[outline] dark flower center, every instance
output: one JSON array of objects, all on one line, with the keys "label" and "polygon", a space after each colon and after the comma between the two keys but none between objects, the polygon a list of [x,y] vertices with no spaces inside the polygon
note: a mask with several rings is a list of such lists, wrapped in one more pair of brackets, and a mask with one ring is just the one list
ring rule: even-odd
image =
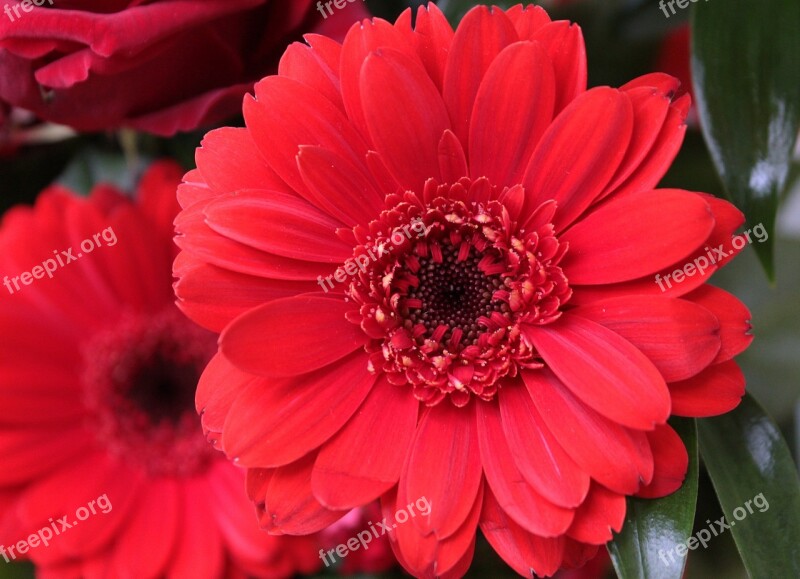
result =
[{"label": "dark flower center", "polygon": [[406,326],[409,330],[421,323],[426,329],[424,337],[448,342],[452,341],[463,344],[477,344],[479,336],[486,330],[486,321],[495,312],[508,313],[509,306],[493,295],[503,284],[500,274],[488,275],[480,270],[481,257],[468,247],[468,253],[463,257],[453,245],[445,243],[438,253],[421,258],[406,258],[405,266],[416,280],[416,285],[410,288],[400,310],[406,320]]},{"label": "dark flower center", "polygon": [[155,315],[127,315],[111,329],[95,336],[84,348],[85,365],[84,382],[86,403],[91,412],[91,425],[101,443],[111,453],[140,463],[151,474],[188,475],[203,469],[215,453],[202,435],[202,429],[194,407],[194,393],[199,376],[214,350],[215,342],[212,334],[197,327],[171,306],[167,310]]},{"label": "dark flower center", "polygon": [[[408,192],[400,199],[388,199],[393,208],[384,212],[379,222],[371,226],[368,238],[356,231],[360,253],[370,246],[385,247],[401,237],[400,231],[425,231],[425,236],[410,237],[370,263],[369,269],[355,277],[346,294],[360,309],[348,317],[374,339],[366,346],[370,356],[370,371],[384,373],[391,383],[412,386],[416,397],[431,406],[447,397],[457,406],[466,405],[473,395],[491,401],[505,377],[515,377],[521,368],[540,368],[544,363],[525,335],[525,326],[547,324],[559,318],[564,305],[572,295],[564,273],[558,265],[568,249],[556,237],[551,221],[555,206],[547,203],[527,217],[521,226],[511,215],[520,205],[512,203],[511,210],[500,200],[512,197],[507,190],[500,191],[481,179],[473,182],[465,178],[457,184],[440,186],[429,180],[423,197],[427,203]],[[425,227],[409,227],[420,221]],[[465,201],[479,197],[484,201]]]}]

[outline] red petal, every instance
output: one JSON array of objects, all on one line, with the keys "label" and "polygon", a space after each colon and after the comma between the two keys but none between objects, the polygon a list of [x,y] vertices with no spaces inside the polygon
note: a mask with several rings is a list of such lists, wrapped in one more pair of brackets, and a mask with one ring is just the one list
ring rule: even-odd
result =
[{"label": "red petal", "polygon": [[353,309],[352,305],[340,299],[327,298],[317,295],[305,295],[275,300],[240,316],[220,335],[220,350],[234,365],[247,372],[268,376],[295,376],[321,368],[338,360],[357,349],[366,342],[366,336],[360,328],[345,319],[346,313]]},{"label": "red petal", "polygon": [[[511,186],[521,181],[523,172],[538,142],[552,120],[555,100],[555,79],[552,66],[544,51],[536,42],[517,42],[506,47],[494,60],[486,72],[477,94],[470,122],[469,145],[470,172],[473,178],[487,177],[495,186]],[[506,130],[499,131],[498,126]]]},{"label": "red petal", "polygon": [[369,134],[375,149],[382,157],[387,168],[402,187],[422,193],[426,178],[440,178],[438,163],[438,146],[443,132],[450,128],[450,122],[440,94],[422,66],[402,53],[391,49],[381,49],[368,57],[363,64],[360,84],[362,104]]},{"label": "red petal", "polygon": [[[744,215],[729,202],[703,193],[699,194],[709,205],[714,215],[715,226],[705,245],[692,253],[658,272],[656,276],[648,276],[631,281],[599,286],[573,286],[574,293],[571,302],[575,304],[584,304],[607,298],[634,295],[659,295],[673,297],[680,297],[703,285],[719,267],[712,264],[706,268],[705,264],[712,262],[708,259],[709,247],[717,247],[721,242],[725,247],[724,251],[730,251],[731,235],[744,221]],[[674,283],[670,277],[674,277],[676,269],[685,267],[694,262],[695,269],[693,274],[679,283]],[[716,263],[723,264],[733,258],[729,257]],[[658,195],[660,191],[651,191],[649,195]],[[616,199],[622,198],[617,194]]]},{"label": "red petal", "polygon": [[535,32],[545,25],[552,21],[546,11],[540,6],[529,5],[525,6],[518,4],[505,11],[506,15],[512,22],[521,40],[532,40]]},{"label": "red petal", "polygon": [[611,491],[594,482],[586,500],[577,510],[575,514],[575,519],[567,534],[572,538],[578,541],[591,544],[602,545],[613,538],[613,532],[619,532],[624,522],[626,510],[626,496]]},{"label": "red petal", "polygon": [[[204,136],[200,147],[195,154],[198,170],[204,182],[217,194],[252,189],[279,191],[287,194],[293,192],[270,168],[256,146],[249,131],[244,128],[223,127],[211,131]],[[183,180],[190,181],[188,174]],[[183,207],[187,207],[187,203],[182,203]]]},{"label": "red petal", "polygon": [[554,221],[557,230],[562,230],[582,214],[602,191],[612,177],[623,158],[632,134],[633,122],[632,106],[628,97],[616,90],[604,87],[590,90],[578,97],[558,115],[540,141],[527,167],[523,182],[529,197],[528,206],[531,210],[548,200],[555,199],[559,208]]},{"label": "red petal", "polygon": [[298,81],[315,90],[344,111],[344,106],[341,97],[338,74],[339,64],[341,57],[341,47],[337,42],[319,35],[306,35],[305,40],[310,43],[295,42],[289,45],[280,60],[278,74]]},{"label": "red petal", "polygon": [[444,76],[443,95],[453,126],[453,131],[462,143],[468,143],[469,126],[473,107],[481,82],[489,67],[500,52],[508,45],[519,40],[513,25],[501,9],[477,6],[465,15],[456,30],[450,50]]},{"label": "red petal", "polygon": [[670,412],[669,392],[662,376],[644,354],[618,334],[584,318],[566,312],[556,323],[540,327],[528,326],[522,331],[534,345],[550,368],[573,393],[598,412],[622,425],[645,430],[653,428],[654,424],[666,422]]},{"label": "red petal", "polygon": [[689,460],[687,450],[679,435],[668,425],[659,425],[654,431],[646,433],[654,458],[654,472],[653,479],[648,485],[643,486],[635,495],[644,498],[659,498],[671,494],[680,488],[686,476]]},{"label": "red petal", "polygon": [[301,145],[320,146],[332,151],[345,158],[352,164],[363,167],[366,153],[366,144],[340,109],[321,94],[307,86],[291,79],[279,76],[268,76],[255,85],[256,98],[246,95],[243,108],[246,123],[261,154],[269,165],[285,182],[306,199],[310,200],[306,187],[299,173],[295,157]]},{"label": "red petal", "polygon": [[674,415],[692,417],[705,417],[723,414],[735,408],[739,403],[745,392],[745,378],[735,361],[730,360],[725,362],[711,366],[699,374],[687,380],[673,383],[669,385],[672,401],[672,411]]},{"label": "red petal", "polygon": [[626,91],[633,106],[634,119],[633,134],[624,159],[612,180],[598,199],[602,199],[613,191],[630,177],[641,164],[654,145],[660,133],[669,112],[670,100],[666,95],[652,88],[641,87]]},{"label": "red petal", "polygon": [[480,526],[484,536],[505,562],[521,575],[528,577],[549,577],[557,571],[561,565],[564,543],[563,537],[546,538],[531,533],[520,526],[503,511],[493,494],[487,489],[485,494]]},{"label": "red petal", "polygon": [[705,200],[699,195],[687,191],[663,189],[657,191],[657,195],[649,192],[628,195],[623,198],[612,199],[587,215],[561,236],[561,240],[570,244],[562,266],[571,284],[604,284],[632,280],[658,271],[687,257],[707,240],[715,225],[714,215]]},{"label": "red petal", "polygon": [[415,28],[413,36],[417,54],[422,61],[429,75],[434,82],[438,90],[442,91],[444,72],[449,51],[452,44],[454,33],[452,28],[439,8],[435,4],[431,3],[426,6],[420,6],[416,17]]},{"label": "red petal", "polygon": [[[322,504],[335,509],[354,508],[377,498],[396,484],[413,440],[416,427],[419,404],[408,388],[389,384],[384,378],[379,380],[356,413],[337,435],[322,447],[314,467],[312,478],[312,487],[317,498]],[[373,438],[375,432],[382,432],[380,444]]]},{"label": "red petal", "polygon": [[617,186],[615,195],[619,196],[640,191],[647,191],[655,188],[669,168],[677,155],[683,142],[686,129],[686,111],[682,105],[690,97],[686,95],[671,105],[666,119],[653,145],[636,169],[621,185]]},{"label": "red petal", "polygon": [[193,258],[231,271],[261,277],[288,280],[312,280],[325,271],[328,266],[319,263],[296,260],[265,253],[224,237],[211,230],[205,222],[203,211],[206,201],[192,206],[180,213],[175,222],[178,235],[175,239],[175,244]]},{"label": "red petal", "polygon": [[573,516],[573,511],[555,505],[535,491],[531,485],[526,481],[514,463],[514,459],[505,437],[499,408],[496,403],[481,402],[476,402],[477,410],[478,437],[480,444],[481,460],[489,486],[504,511],[529,532],[548,537],[554,537],[564,533],[571,523]]},{"label": "red petal", "polygon": [[481,480],[481,464],[473,414],[467,409],[457,408],[448,402],[431,407],[421,418],[414,440],[400,479],[400,498],[408,497],[412,500],[423,496],[432,504],[429,518],[417,517],[412,520],[417,529],[425,534],[433,532],[437,538],[442,539],[454,534],[467,518],[475,502]]},{"label": "red petal", "polygon": [[252,383],[233,403],[224,427],[223,447],[230,458],[239,458],[241,465],[264,467],[283,465],[298,459],[319,446],[341,429],[360,406],[375,382],[375,376],[366,370],[367,354],[358,352],[332,365],[312,373],[266,384],[260,381]]},{"label": "red petal", "polygon": [[560,445],[547,427],[522,383],[520,382],[505,386],[499,395],[500,408],[505,436],[518,468],[526,480],[538,493],[558,506],[573,507],[580,505],[589,489],[589,476],[577,466]]},{"label": "red petal", "polygon": [[198,324],[208,329],[219,333],[240,314],[273,300],[316,291],[320,287],[311,281],[269,280],[253,276],[241,274],[193,260],[187,253],[182,252],[176,259],[173,269],[175,276],[179,278],[174,287],[180,310]]},{"label": "red petal", "polygon": [[341,222],[330,217],[307,202],[292,195],[263,191],[242,191],[222,196],[208,204],[204,211],[206,222],[212,230],[228,238],[259,250],[292,259],[340,264],[352,256],[352,247],[345,243],[335,235],[336,229],[342,226]]},{"label": "red petal", "polygon": [[523,371],[522,376],[530,394],[545,423],[567,453],[595,480],[613,491],[625,494],[631,494],[637,491],[641,481],[649,478],[652,473],[652,461],[647,470],[646,456],[642,456],[642,450],[635,442],[630,431],[596,413],[573,396],[570,392],[548,369],[532,371]]},{"label": "red petal", "polygon": [[381,48],[390,48],[405,53],[409,58],[416,59],[412,44],[399,30],[384,20],[377,18],[363,21],[357,26],[352,27],[345,38],[342,48],[340,74],[341,72],[341,91],[348,117],[365,138],[369,134],[367,128],[363,110],[361,86],[360,81],[364,62],[371,53]]},{"label": "red petal", "polygon": [[461,143],[452,131],[448,130],[443,133],[438,149],[440,173],[444,183],[456,183],[460,178],[468,176],[468,169],[466,157]]},{"label": "red petal", "polygon": [[179,520],[183,513],[180,512],[182,487],[176,479],[162,478],[149,481],[132,515],[125,523],[125,532],[121,534],[116,546],[109,575],[120,577],[152,577],[163,576],[174,555],[174,550],[179,537],[185,531],[179,525]]},{"label": "red petal", "polygon": [[311,489],[311,476],[316,453],[313,453],[300,460],[276,469],[267,488],[265,503],[265,512],[261,519],[261,527],[273,534],[306,535],[320,531],[338,520],[349,511],[334,511],[327,509],[314,498]]},{"label": "red petal", "polygon": [[309,195],[316,206],[321,208],[329,214],[350,227],[360,224],[366,225],[377,217],[383,207],[383,197],[369,172],[329,150],[319,147],[301,146],[297,161],[302,176],[308,188]]},{"label": "red petal", "polygon": [[169,574],[175,577],[189,576],[199,579],[216,579],[223,571],[225,549],[218,529],[215,524],[210,524],[213,520],[209,503],[209,490],[204,480],[188,479],[183,485],[182,500],[183,504],[182,511],[183,518],[181,532],[171,560]]},{"label": "red petal", "polygon": [[685,298],[711,311],[720,322],[720,330],[721,348],[713,363],[720,363],[731,359],[745,350],[753,340],[750,310],[737,298],[724,290],[706,285],[685,296]]},{"label": "red petal", "polygon": [[541,44],[544,48],[551,61],[556,72],[556,93],[555,114],[559,113],[571,102],[586,91],[588,75],[586,53],[581,28],[575,24],[565,21],[556,21],[544,25],[535,32],[531,39]]},{"label": "red petal", "polygon": [[574,309],[572,313],[584,317],[612,330],[630,342],[645,354],[668,382],[686,379],[700,372],[711,363],[720,350],[719,323],[716,317],[704,307],[700,307],[687,300],[662,297],[627,296],[607,299]]}]

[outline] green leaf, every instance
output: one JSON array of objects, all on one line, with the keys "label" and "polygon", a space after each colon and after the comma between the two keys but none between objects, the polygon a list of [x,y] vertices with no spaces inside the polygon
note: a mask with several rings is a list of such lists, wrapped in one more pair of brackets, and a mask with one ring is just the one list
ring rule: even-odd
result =
[{"label": "green leaf", "polygon": [[800,19],[800,3],[796,0],[726,0],[722,2],[700,2],[693,5],[692,26],[692,73],[702,129],[716,166],[730,198],[745,214],[750,227],[763,223],[770,235],[768,241],[753,245],[769,279],[774,281],[773,246],[775,217],[780,198],[785,191],[791,156],[800,126],[800,36],[796,33]]},{"label": "green leaf", "polygon": [[685,563],[685,556],[673,555],[674,559],[670,559],[668,554],[674,552],[676,546],[687,541],[691,534],[697,497],[698,475],[697,433],[694,419],[674,419],[669,421],[684,441],[689,454],[689,468],[684,483],[678,491],[661,499],[647,499],[629,497],[624,527],[607,546],[618,576],[622,579],[681,579]]},{"label": "green leaf", "polygon": [[700,450],[732,534],[749,575],[754,579],[793,578],[800,577],[800,482],[787,445],[774,422],[750,395],[746,396],[734,411],[721,416],[698,421]]},{"label": "green leaf", "polygon": [[0,559],[0,579],[33,579],[34,575],[34,567],[29,563],[6,563],[4,560]]}]

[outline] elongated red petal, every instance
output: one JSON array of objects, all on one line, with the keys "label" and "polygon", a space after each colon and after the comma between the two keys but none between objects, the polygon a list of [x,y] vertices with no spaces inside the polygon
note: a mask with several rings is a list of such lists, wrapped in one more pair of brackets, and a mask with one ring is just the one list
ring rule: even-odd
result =
[{"label": "elongated red petal", "polygon": [[554,504],[535,491],[533,487],[526,481],[516,466],[504,433],[499,406],[495,403],[477,402],[477,419],[481,459],[489,486],[504,511],[529,532],[546,537],[555,537],[565,532],[573,519],[573,511]]},{"label": "elongated red petal", "polygon": [[[323,446],[315,463],[312,478],[312,486],[316,498],[326,506],[337,509],[354,508],[377,498],[397,483],[402,468],[414,437],[417,421],[419,403],[405,388],[390,384],[383,378],[374,386],[362,405],[340,432]],[[375,432],[381,432],[380,444],[374,437]]]},{"label": "elongated red petal", "polygon": [[719,319],[721,347],[713,362],[717,363],[728,361],[745,350],[753,340],[750,311],[741,301],[731,294],[713,286],[705,285],[684,297],[689,300],[711,311]]},{"label": "elongated red petal", "polygon": [[629,296],[602,300],[591,305],[577,308],[571,312],[586,318],[613,330],[641,350],[656,367],[667,382],[683,380],[700,372],[713,361],[720,349],[719,322],[711,312],[686,300],[663,297]]},{"label": "elongated red petal", "polygon": [[638,491],[636,496],[644,498],[659,498],[673,493],[683,484],[688,468],[688,452],[679,435],[668,425],[659,425],[654,431],[646,433],[654,458],[654,473],[652,481]]},{"label": "elongated red petal", "polygon": [[[429,178],[440,178],[438,162],[438,146],[443,132],[450,128],[450,121],[441,96],[422,66],[398,52],[390,49],[381,49],[368,57],[363,66],[361,77],[361,99],[368,131],[375,149],[382,157],[386,166],[401,186],[421,193],[425,181]],[[385,87],[394,87],[388,92]]]},{"label": "elongated red petal", "polygon": [[[512,186],[520,182],[525,168],[538,142],[552,120],[555,100],[555,78],[550,60],[537,42],[519,42],[508,46],[495,58],[486,73],[477,94],[470,123],[469,142],[470,175],[474,178],[487,177],[494,184],[500,186]],[[507,131],[497,131],[498,126],[508,127]]]},{"label": "elongated red petal", "polygon": [[565,21],[555,21],[543,25],[533,32],[531,39],[541,44],[551,60],[556,71],[556,97],[555,110],[556,114],[560,113],[573,100],[586,91],[588,74],[587,61],[582,32],[579,26]]},{"label": "elongated red petal", "polygon": [[[562,263],[571,284],[602,284],[626,281],[656,272],[687,257],[707,240],[716,223],[708,204],[701,196],[687,191],[665,189],[653,194],[648,192],[632,194],[620,199],[613,199],[589,214],[561,236],[561,240],[569,243],[570,249]],[[630,215],[636,215],[636,219],[631,220]]]},{"label": "elongated red petal", "polygon": [[597,483],[593,483],[586,500],[576,511],[574,521],[567,533],[571,538],[585,543],[601,545],[613,538],[613,532],[618,532],[622,527],[625,518],[626,508],[626,499],[624,495],[612,492]]},{"label": "elongated red petal", "polygon": [[[443,95],[453,126],[453,131],[463,144],[469,142],[469,125],[476,96],[483,78],[492,62],[505,47],[519,40],[513,25],[504,12],[498,9],[479,6],[465,14],[457,29],[450,50],[444,76]],[[464,66],[464,62],[469,62],[471,66]]]},{"label": "elongated red petal", "polygon": [[265,500],[265,512],[261,520],[261,527],[274,534],[305,535],[320,531],[338,520],[348,512],[346,510],[336,511],[327,509],[314,498],[311,489],[311,475],[316,454],[311,454],[301,460],[279,468],[275,470],[267,488]]},{"label": "elongated red petal", "polygon": [[480,527],[485,537],[506,563],[523,576],[549,577],[560,568],[564,546],[564,536],[548,538],[532,534],[520,526],[506,514],[491,491],[486,489]]},{"label": "elongated red petal", "polygon": [[525,478],[538,493],[558,506],[567,507],[576,507],[583,501],[589,489],[590,478],[567,454],[544,423],[529,394],[522,383],[505,386],[499,396],[500,407],[504,432],[517,467]]},{"label": "elongated red petal", "polygon": [[652,456],[648,469],[644,469],[642,451],[635,443],[628,430],[598,414],[577,399],[548,369],[532,371],[522,371],[522,378],[545,423],[567,453],[594,479],[611,490],[624,494],[637,492],[640,482],[652,476]]},{"label": "elongated red petal", "polygon": [[[339,360],[365,343],[367,337],[357,326],[347,321],[345,316],[353,307],[342,300],[315,295],[306,295],[275,300],[240,316],[220,335],[220,350],[235,365],[245,371],[265,376],[294,376],[315,370]],[[318,338],[324,334],[329,340],[322,341]]]},{"label": "elongated red petal", "polygon": [[223,446],[229,457],[238,459],[243,466],[280,466],[296,460],[318,447],[343,427],[365,399],[377,378],[366,370],[366,354],[359,352],[318,371],[265,385],[262,381],[251,383],[233,403],[224,427]]},{"label": "elongated red petal", "polygon": [[335,230],[343,225],[305,201],[294,196],[275,192],[240,192],[221,197],[207,205],[204,211],[206,222],[212,230],[228,238],[265,252],[293,259],[338,264],[352,256],[352,248],[335,235]]},{"label": "elongated red petal", "polygon": [[432,505],[430,517],[415,517],[413,522],[417,529],[426,534],[432,532],[440,539],[450,536],[462,525],[471,511],[477,495],[482,475],[475,424],[472,412],[465,412],[448,403],[432,407],[422,416],[400,480],[401,489],[399,495],[413,500],[425,496]]},{"label": "elongated red petal", "polygon": [[528,326],[523,330],[555,374],[577,397],[603,415],[623,425],[644,430],[652,429],[654,424],[666,422],[670,411],[669,393],[663,377],[642,352],[618,334],[596,323],[566,312],[556,323],[540,327]]},{"label": "elongated red petal", "polygon": [[[583,213],[602,191],[613,175],[622,160],[631,137],[633,125],[633,112],[629,97],[611,88],[595,88],[579,96],[557,116],[540,141],[529,163],[523,180],[529,199],[528,207],[532,210],[546,201],[554,198],[559,208],[554,220],[557,231],[563,230]],[[582,147],[576,147],[575,143],[583,143]]]},{"label": "elongated red petal", "polygon": [[695,417],[704,417],[720,415],[733,409],[738,405],[745,392],[745,377],[736,362],[730,360],[725,362],[711,366],[699,374],[683,381],[673,383],[669,385],[672,400],[673,414],[680,416]]}]

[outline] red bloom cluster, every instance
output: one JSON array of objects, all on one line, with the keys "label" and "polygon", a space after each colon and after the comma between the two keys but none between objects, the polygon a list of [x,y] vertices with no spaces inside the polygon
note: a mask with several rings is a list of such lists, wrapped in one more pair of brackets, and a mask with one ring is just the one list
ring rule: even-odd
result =
[{"label": "red bloom cluster", "polygon": [[8,211],[0,226],[0,273],[25,270],[67,247],[78,258],[82,241],[101,231],[113,231],[115,241],[61,267],[56,278],[42,277],[12,296],[0,285],[0,451],[0,557],[10,561],[31,558],[42,578],[163,577],[215,578],[236,576],[285,577],[318,569],[318,537],[278,538],[259,532],[244,493],[245,473],[208,446],[193,406],[196,379],[214,349],[214,335],[188,321],[173,305],[170,269],[176,251],[172,242],[172,221],[178,209],[174,193],[182,172],[176,164],[158,163],[142,179],[136,204],[111,187],[98,186],[87,200],[55,186],[42,193],[34,208],[20,207]]},{"label": "red bloom cluster", "polygon": [[[736,298],[705,283],[721,263],[662,293],[653,279],[728,241],[744,218],[732,205],[702,193],[656,188],[682,143],[689,96],[673,99],[678,83],[668,75],[647,75],[618,88],[586,88],[586,60],[581,30],[567,22],[553,22],[541,8],[473,9],[454,32],[434,4],[420,10],[413,29],[409,10],[394,25],[378,19],[352,27],[342,44],[315,36],[286,50],[278,74],[263,79],[243,105],[247,127],[209,132],[179,192],[177,293],[182,311],[205,327],[220,333],[220,349],[201,377],[196,401],[207,433],[230,458],[248,468],[248,489],[264,528],[275,534],[302,535],[320,530],[353,507],[380,499],[396,555],[416,576],[461,576],[470,565],[478,527],[497,551],[521,575],[545,575],[584,563],[623,523],[627,496],[659,497],[678,489],[686,473],[687,453],[668,416],[709,416],[735,408],[744,391],[744,379],[733,358],[750,344],[749,312]],[[323,294],[316,281],[365,253],[375,257],[344,283]],[[422,496],[431,502],[430,514],[403,523],[392,516]],[[403,236],[404,229],[421,220],[427,233],[422,238]]]}]

